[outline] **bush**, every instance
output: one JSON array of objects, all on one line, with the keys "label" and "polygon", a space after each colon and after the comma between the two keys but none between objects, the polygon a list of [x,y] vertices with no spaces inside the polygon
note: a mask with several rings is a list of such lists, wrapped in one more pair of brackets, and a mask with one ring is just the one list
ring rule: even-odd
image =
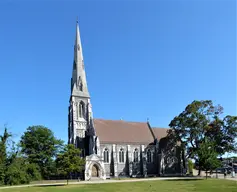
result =
[{"label": "bush", "polygon": [[4,185],[5,171],[5,166],[2,164],[0,164],[0,185]]},{"label": "bush", "polygon": [[14,160],[7,168],[5,175],[5,184],[8,185],[29,184],[28,183],[31,181],[35,180],[39,180],[41,177],[38,167],[34,164],[30,164],[26,162],[23,158],[19,158],[19,157],[15,159]]},{"label": "bush", "polygon": [[41,180],[42,177],[41,176],[40,169],[38,165],[33,163],[29,164],[31,163],[27,164],[26,165],[26,172],[28,176],[29,178],[30,176],[30,181],[34,181]]},{"label": "bush", "polygon": [[24,184],[29,183],[29,178],[26,172],[25,167],[21,159],[17,158],[8,166],[5,175],[5,184],[7,185],[11,185]]}]

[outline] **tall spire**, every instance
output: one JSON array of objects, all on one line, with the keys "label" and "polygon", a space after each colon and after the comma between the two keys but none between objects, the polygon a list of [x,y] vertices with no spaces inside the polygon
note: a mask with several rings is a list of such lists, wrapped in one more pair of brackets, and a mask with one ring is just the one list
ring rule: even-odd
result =
[{"label": "tall spire", "polygon": [[82,48],[81,44],[80,33],[79,28],[78,19],[77,17],[76,26],[76,32],[75,45],[75,49],[77,46],[77,50],[76,55],[78,58],[79,59],[83,60]]},{"label": "tall spire", "polygon": [[72,94],[76,96],[80,96],[89,97],[89,95],[87,85],[85,70],[83,57],[82,46],[80,36],[80,32],[79,27],[78,20],[77,18],[76,25],[76,35],[74,49],[74,54],[73,69],[71,86],[71,90]]}]

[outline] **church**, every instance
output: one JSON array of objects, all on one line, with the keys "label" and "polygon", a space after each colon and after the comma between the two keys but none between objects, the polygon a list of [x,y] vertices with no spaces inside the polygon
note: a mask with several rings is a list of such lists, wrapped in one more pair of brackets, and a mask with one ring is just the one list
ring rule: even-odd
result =
[{"label": "church", "polygon": [[168,176],[180,176],[185,173],[186,163],[184,159],[184,153],[179,145],[174,146],[171,148],[167,148],[167,142],[166,137],[168,129],[152,127],[149,122],[136,122],[120,120],[109,120],[93,118],[92,102],[90,99],[86,77],[86,72],[84,62],[78,22],[76,24],[76,35],[74,49],[74,57],[71,82],[71,92],[68,111],[68,143],[73,144],[82,151],[81,155],[85,160],[85,165],[83,173],[83,180],[100,179],[107,179],[119,177],[145,177]]}]

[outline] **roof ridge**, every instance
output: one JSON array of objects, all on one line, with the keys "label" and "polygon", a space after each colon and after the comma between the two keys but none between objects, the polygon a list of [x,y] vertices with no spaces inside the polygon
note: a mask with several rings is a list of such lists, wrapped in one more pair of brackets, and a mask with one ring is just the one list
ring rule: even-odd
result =
[{"label": "roof ridge", "polygon": [[[147,124],[147,122],[143,121],[145,122],[138,121],[134,121],[119,119],[110,119],[96,118],[92,118],[95,120],[110,121],[119,122],[132,123],[136,123]],[[153,127],[151,126],[152,129],[172,129],[168,127]]]}]

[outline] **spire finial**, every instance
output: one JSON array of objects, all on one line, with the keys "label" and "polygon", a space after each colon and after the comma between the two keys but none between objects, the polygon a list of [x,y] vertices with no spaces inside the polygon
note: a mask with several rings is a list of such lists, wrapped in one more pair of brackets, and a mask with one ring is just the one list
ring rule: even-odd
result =
[{"label": "spire finial", "polygon": [[78,15],[76,18],[76,23],[78,23]]}]

